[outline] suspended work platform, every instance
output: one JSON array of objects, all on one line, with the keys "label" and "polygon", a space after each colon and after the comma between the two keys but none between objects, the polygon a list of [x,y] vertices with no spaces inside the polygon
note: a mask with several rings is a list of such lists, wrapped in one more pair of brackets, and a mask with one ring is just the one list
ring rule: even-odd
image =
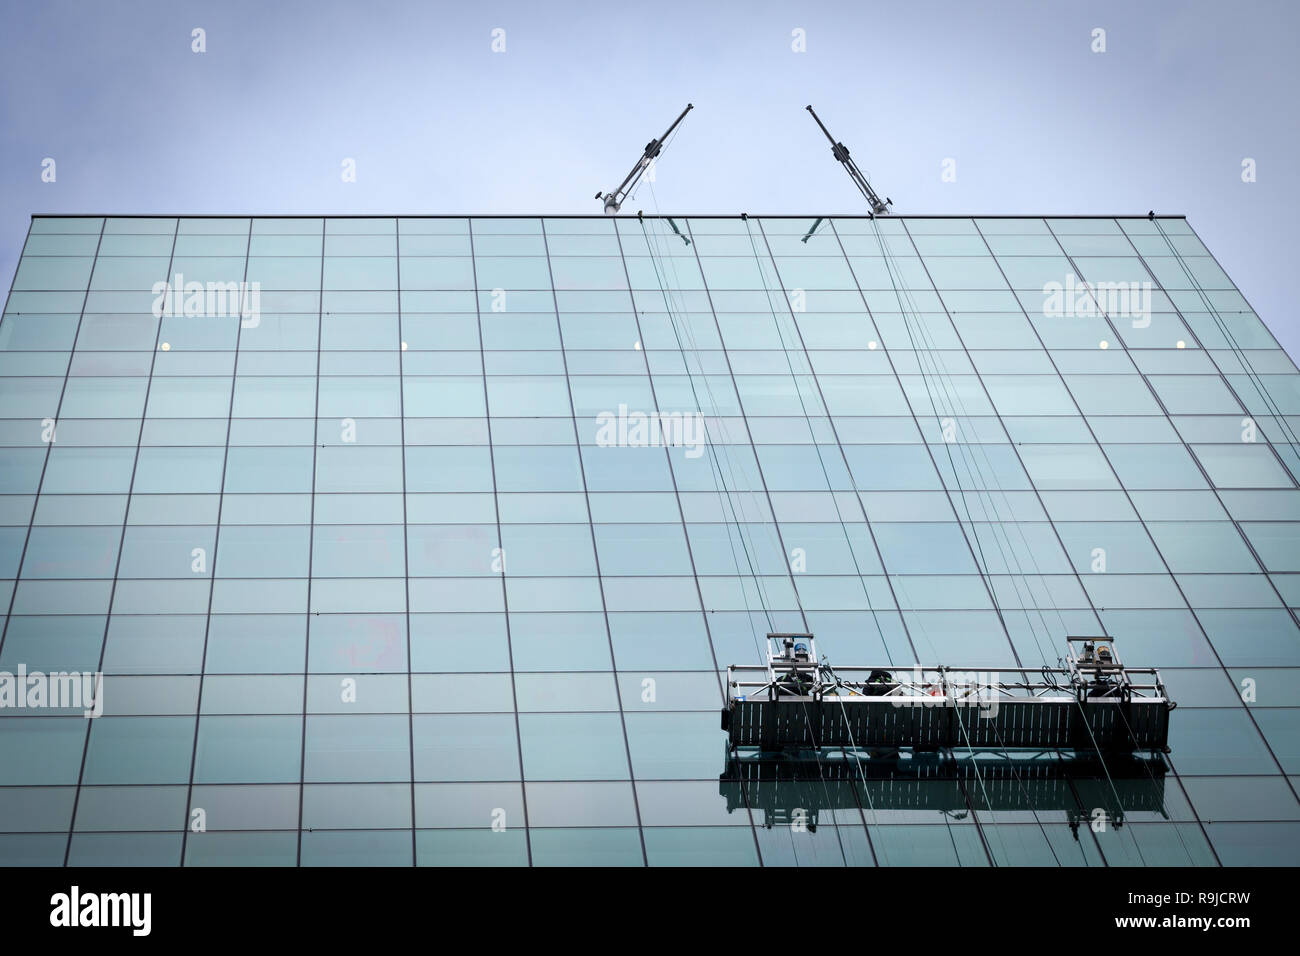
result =
[{"label": "suspended work platform", "polygon": [[1009,750],[1016,749],[1098,751],[1115,753],[1168,752],[1169,713],[1174,707],[1155,668],[1128,668],[1119,661],[1110,638],[1069,638],[1067,656],[1061,666],[974,672],[936,666],[901,671],[886,666],[833,668],[817,656],[812,634],[769,634],[767,665],[734,665],[728,668],[728,700],[722,711],[722,728],[728,732],[732,749],[753,748],[766,752],[827,749],[940,751],[955,749]]}]

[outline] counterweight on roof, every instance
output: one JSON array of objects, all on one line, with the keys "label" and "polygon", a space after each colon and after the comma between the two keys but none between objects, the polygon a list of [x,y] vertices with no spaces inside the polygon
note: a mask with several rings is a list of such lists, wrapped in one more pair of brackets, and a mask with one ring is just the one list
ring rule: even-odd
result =
[{"label": "counterweight on roof", "polygon": [[887,198],[882,201],[852,159],[848,148],[841,142],[835,141],[810,104],[807,109],[832,145],[832,154],[844,167],[869,203],[874,215],[886,215],[889,211],[888,207],[892,205],[892,199]]},{"label": "counterweight on roof", "polygon": [[1110,638],[1069,638],[1068,658],[1060,668],[1005,668],[995,673],[957,670],[946,666],[917,667],[909,673],[885,666],[833,668],[817,656],[811,634],[770,634],[767,664],[728,667],[729,698],[722,710],[722,725],[733,748],[755,748],[767,752],[836,748],[894,751],[903,747],[915,751],[1036,749],[1110,753],[1155,752],[1167,750],[1169,714],[1174,707],[1155,668],[1126,668],[1117,658]]},{"label": "counterweight on roof", "polygon": [[628,193],[632,189],[653,160],[661,153],[667,139],[693,107],[693,103],[688,105],[664,133],[661,137],[651,140],[646,146],[641,157],[620,185],[615,189],[605,193],[598,192],[594,198],[604,200],[604,210],[607,215],[613,215],[617,213]]}]

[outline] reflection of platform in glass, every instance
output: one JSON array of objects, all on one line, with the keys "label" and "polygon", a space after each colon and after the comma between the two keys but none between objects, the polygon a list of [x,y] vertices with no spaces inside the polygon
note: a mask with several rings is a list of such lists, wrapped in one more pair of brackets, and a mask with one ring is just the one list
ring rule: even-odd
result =
[{"label": "reflection of platform in glass", "polygon": [[1099,810],[1108,824],[1121,827],[1126,813],[1143,811],[1167,817],[1164,807],[1166,763],[1163,757],[1113,756],[1108,758],[1043,755],[1020,757],[981,756],[859,760],[848,754],[811,752],[775,757],[736,755],[733,751],[719,780],[719,794],[725,798],[728,812],[749,808],[762,815],[767,828],[794,823],[796,812],[802,812],[809,829],[815,829],[821,811],[935,811],[961,818],[970,811],[1064,811],[1071,828],[1097,819]]},{"label": "reflection of platform in glass", "polygon": [[1166,751],[1170,712],[1173,706],[1155,668],[1127,668],[1117,659],[1108,638],[1073,638],[1063,667],[1013,668],[991,673],[970,673],[943,666],[920,667],[906,673],[882,666],[833,668],[817,657],[812,634],[771,634],[766,665],[734,665],[728,669],[729,698],[722,712],[722,728],[728,732],[731,746],[773,752],[795,749],[837,748],[936,751],[955,749],[1028,749],[1118,753]]}]

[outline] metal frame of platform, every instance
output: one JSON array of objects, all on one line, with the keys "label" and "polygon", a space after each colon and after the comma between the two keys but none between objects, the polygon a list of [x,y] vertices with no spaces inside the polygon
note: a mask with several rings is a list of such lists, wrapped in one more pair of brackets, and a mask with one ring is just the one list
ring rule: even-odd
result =
[{"label": "metal frame of platform", "polygon": [[1167,752],[1171,702],[1156,669],[1127,667],[1120,662],[1110,637],[1072,637],[1060,667],[1004,668],[997,671],[969,671],[939,665],[900,670],[886,665],[833,667],[818,655],[812,634],[768,634],[768,663],[757,665],[734,665],[728,668],[728,700],[721,713],[731,748],[754,748],[768,753],[799,749],[845,748],[863,750],[1037,749],[1113,752]]}]

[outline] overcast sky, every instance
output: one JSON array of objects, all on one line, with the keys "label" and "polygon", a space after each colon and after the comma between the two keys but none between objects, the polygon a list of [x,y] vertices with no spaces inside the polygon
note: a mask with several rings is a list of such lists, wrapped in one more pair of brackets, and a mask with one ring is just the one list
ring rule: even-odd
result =
[{"label": "overcast sky", "polygon": [[[8,290],[31,213],[598,213],[595,192],[618,183],[646,144],[690,101],[697,107],[660,163],[654,196],[664,213],[862,213],[865,206],[803,108],[810,102],[898,212],[942,214],[1184,214],[1292,356],[1300,355],[1300,318],[1287,285],[1295,279],[1297,177],[1286,169],[1300,150],[1295,101],[1300,69],[1295,50],[1300,4],[1289,2],[978,2],[971,0],[608,3],[262,2],[143,0],[73,3],[2,0],[4,29],[0,36],[0,280]],[[42,160],[56,160],[57,182],[41,182]],[[1256,160],[1257,182],[1242,182],[1244,158]],[[191,52],[194,28],[206,33],[206,53]],[[341,163],[356,161],[356,183],[342,182]],[[946,158],[955,160],[956,182],[940,179]],[[1105,53],[1093,52],[1095,28],[1105,29]],[[492,51],[495,29],[504,30],[505,52]],[[793,51],[795,30],[804,30],[806,52]],[[653,208],[647,191],[635,205]]]}]

